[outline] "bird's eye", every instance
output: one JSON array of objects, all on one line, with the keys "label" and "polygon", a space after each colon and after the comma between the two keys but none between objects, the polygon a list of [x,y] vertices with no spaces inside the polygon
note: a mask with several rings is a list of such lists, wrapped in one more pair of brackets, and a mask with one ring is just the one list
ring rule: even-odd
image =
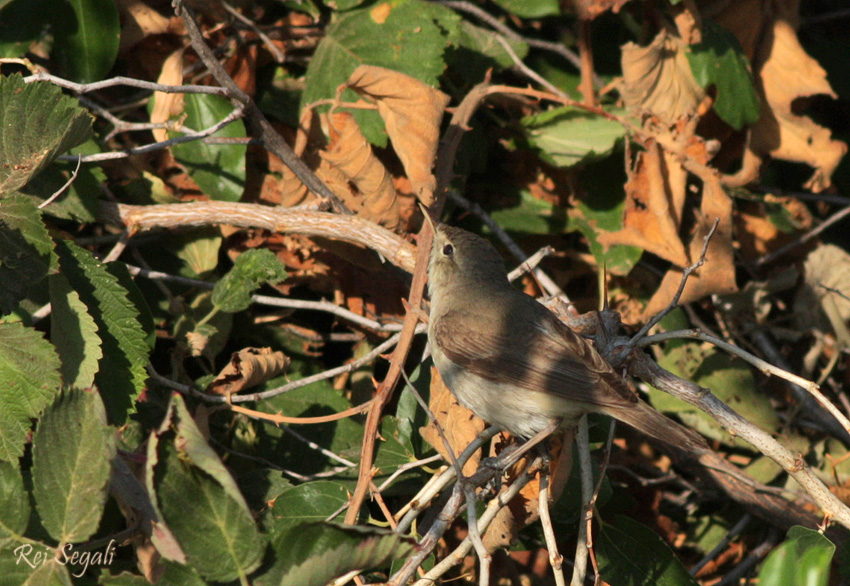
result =
[{"label": "bird's eye", "polygon": [[443,246],[442,252],[444,256],[451,256],[454,252],[454,248],[452,244],[447,244]]}]

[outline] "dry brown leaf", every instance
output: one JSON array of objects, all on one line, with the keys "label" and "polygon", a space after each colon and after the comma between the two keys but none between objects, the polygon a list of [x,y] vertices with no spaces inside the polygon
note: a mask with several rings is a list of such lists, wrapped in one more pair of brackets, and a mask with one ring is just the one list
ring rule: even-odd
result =
[{"label": "dry brown leaf", "polygon": [[450,98],[445,94],[416,79],[393,70],[361,64],[353,73],[345,84],[363,97],[375,101],[380,115],[384,121],[395,151],[402,163],[415,195],[428,206],[432,203],[436,180],[432,172],[438,144],[442,117]]},{"label": "dry brown leaf", "polygon": [[818,331],[822,333],[833,332],[842,347],[850,347],[850,335],[847,325],[850,320],[850,254],[838,246],[827,244],[819,246],[809,254],[804,263],[804,280],[794,300],[794,320],[801,331]]},{"label": "dry brown leaf", "polygon": [[323,159],[339,171],[357,188],[360,196],[352,211],[391,230],[397,230],[399,223],[399,213],[396,191],[393,184],[392,178],[382,163],[374,154],[370,144],[362,134],[353,116],[345,112],[336,112],[329,119],[330,143],[325,151],[320,153]]},{"label": "dry brown leaf", "polygon": [[268,380],[283,372],[289,364],[290,360],[282,351],[274,351],[270,348],[247,348],[232,354],[230,362],[223,368],[219,374],[208,386],[206,390],[207,393],[222,395],[230,395]]},{"label": "dry brown leaf", "polygon": [[[539,474],[521,489],[519,494],[497,513],[483,537],[484,544],[488,551],[492,552],[499,548],[510,546],[522,529],[539,519],[539,504],[540,476]],[[550,438],[551,454],[549,503],[556,502],[563,492],[569,478],[572,464],[573,442],[575,435],[575,428],[570,428],[561,433],[556,433]],[[528,463],[525,457],[507,471],[506,484],[513,482]]]},{"label": "dry brown leaf", "polygon": [[[686,304],[712,294],[727,294],[737,290],[735,275],[732,234],[732,200],[725,192],[720,183],[719,177],[712,175],[703,183],[701,208],[697,214],[697,221],[693,236],[689,245],[689,257],[693,263],[698,259],[704,244],[704,240],[715,220],[719,220],[718,226],[709,244],[704,265],[690,276],[679,301],[680,304]],[[681,282],[682,270],[674,267],[669,270],[644,311],[645,320],[656,314],[670,303]]]},{"label": "dry brown leaf", "polygon": [[649,114],[668,124],[674,123],[684,116],[693,115],[706,94],[693,77],[689,63],[684,51],[687,43],[667,30],[661,30],[649,46],[642,47],[630,42],[622,46],[623,94],[624,102],[628,108]]},{"label": "dry brown leaf", "polygon": [[624,226],[620,231],[600,234],[597,240],[605,246],[623,244],[642,248],[681,267],[688,266],[688,256],[680,237],[679,232],[684,205],[687,174],[668,152],[662,152],[656,143],[648,144],[646,150],[638,155],[635,171],[631,172],[625,186],[626,200],[624,215]]},{"label": "dry brown leaf", "polygon": [[795,33],[799,0],[773,0],[764,6],[765,2],[731,3],[725,11],[716,17],[717,21],[735,34],[753,61],[760,83],[758,87],[761,97],[761,116],[752,129],[750,142],[740,171],[725,181],[731,185],[743,185],[756,179],[762,162],[768,156],[784,160],[804,163],[816,169],[804,187],[817,193],[831,186],[831,176],[847,150],[846,143],[831,139],[831,131],[814,123],[809,117],[793,114],[792,105],[796,99],[820,94],[837,97],[826,78],[824,69],[805,52]]},{"label": "dry brown leaf", "polygon": [[[183,111],[183,94],[173,93],[154,92],[154,105],[150,115],[150,123],[165,123],[174,116],[180,115]],[[163,64],[157,83],[168,85],[178,85],[183,84],[184,48],[180,48],[169,55]],[[156,128],[151,131],[156,141],[160,142],[168,139],[166,128]]]},{"label": "dry brown leaf", "polygon": [[148,36],[170,32],[170,20],[143,2],[136,0],[118,0],[118,8],[122,25],[121,29],[119,51],[123,52]]},{"label": "dry brown leaf", "polygon": [[[437,421],[441,426],[451,448],[456,456],[464,450],[486,426],[485,422],[476,416],[468,409],[460,405],[443,382],[436,368],[432,367],[429,406]],[[451,458],[447,452],[445,445],[434,423],[430,422],[424,427],[420,428],[421,435],[443,458],[450,462]],[[466,463],[463,468],[464,476],[470,476],[476,472],[480,459],[480,452],[476,452]]]}]

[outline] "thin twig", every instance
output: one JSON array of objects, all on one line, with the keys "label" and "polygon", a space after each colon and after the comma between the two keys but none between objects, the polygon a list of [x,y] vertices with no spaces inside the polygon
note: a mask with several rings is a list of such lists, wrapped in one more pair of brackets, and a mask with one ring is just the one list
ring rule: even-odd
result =
[{"label": "thin twig", "polygon": [[81,165],[82,159],[82,155],[77,155],[77,164],[75,169],[66,183],[61,188],[56,191],[47,199],[37,206],[39,209],[43,209],[49,205],[63,193],[67,190],[77,177]]},{"label": "thin twig", "polygon": [[240,21],[247,25],[263,42],[266,47],[273,55],[277,63],[283,63],[285,59],[285,55],[259,27],[252,21],[237,10],[224,0],[219,0],[224,9]]},{"label": "thin twig", "polygon": [[244,107],[245,116],[253,135],[261,139],[267,149],[289,167],[302,183],[320,199],[329,202],[336,212],[348,214],[352,213],[345,205],[315,174],[304,161],[298,157],[265,117],[255,102],[235,82],[226,72],[207,44],[199,28],[192,9],[182,0],[173,0],[172,4],[177,15],[183,18],[193,48],[219,84],[228,90],[228,96],[231,101]]},{"label": "thin twig", "polygon": [[502,36],[496,35],[495,38],[499,42],[520,71],[529,78],[556,95],[570,99],[570,95],[563,91],[526,65],[519,57],[507,41]]},{"label": "thin twig", "polygon": [[[312,301],[262,295],[252,295],[251,299],[253,303],[275,307],[327,312],[356,324],[375,331],[396,332],[401,330],[401,324],[384,324],[368,318],[328,301]],[[214,288],[215,284],[210,282],[141,268],[130,265],[126,265],[131,275],[136,275],[153,280],[170,282],[210,290]]]},{"label": "thin twig", "polygon": [[584,583],[587,569],[589,530],[588,513],[592,509],[593,491],[593,474],[589,443],[587,416],[583,415],[579,421],[576,440],[581,478],[582,504],[582,515],[580,516],[577,540],[577,544],[571,581],[571,585],[580,585]]},{"label": "thin twig", "polygon": [[839,423],[846,430],[850,434],[850,421],[820,390],[819,386],[815,383],[778,367],[753,355],[739,347],[729,343],[721,339],[707,334],[697,329],[679,330],[657,334],[649,336],[638,342],[638,346],[641,347],[673,339],[694,339],[709,342],[731,354],[739,357],[751,364],[765,374],[776,376],[799,386],[809,392]]},{"label": "thin twig", "polygon": [[834,214],[815,228],[811,230],[795,240],[764,256],[757,260],[755,264],[758,268],[773,261],[805,243],[822,233],[823,231],[850,215],[850,205]]},{"label": "thin twig", "polygon": [[72,91],[78,94],[84,94],[115,86],[127,86],[165,93],[187,93],[219,95],[229,97],[228,90],[222,87],[218,87],[198,85],[167,85],[120,76],[96,82],[85,84],[76,83],[50,74],[41,72],[24,78],[24,83],[29,83],[45,81]]},{"label": "thin twig", "polygon": [[634,350],[637,345],[647,334],[656,325],[667,315],[677,307],[690,275],[697,270],[704,264],[710,240],[714,234],[720,221],[718,217],[704,238],[702,249],[697,262],[685,268],[678,288],[669,304],[646,323],[629,341],[625,346],[618,351],[618,357],[614,362],[621,363]]},{"label": "thin twig", "polygon": [[692,576],[696,576],[700,571],[704,567],[722,552],[724,551],[731,541],[737,537],[746,527],[752,519],[751,515],[745,513],[739,520],[710,552],[709,552],[688,571]]},{"label": "thin twig", "polygon": [[[549,560],[555,578],[556,586],[566,586],[563,570],[563,557],[559,552],[556,538],[549,508],[550,488],[550,471],[547,466],[544,466],[540,473],[538,500],[538,509],[549,556]],[[563,448],[568,450],[568,445]]]},{"label": "thin twig", "polygon": [[[162,141],[128,149],[82,156],[80,158],[83,163],[89,163],[120,159],[156,151],[175,145],[201,140],[217,132],[234,121],[242,117],[243,113],[242,107],[237,107],[223,119],[212,126],[197,132],[187,134]],[[80,156],[68,155],[58,156],[58,160],[73,160]]]}]

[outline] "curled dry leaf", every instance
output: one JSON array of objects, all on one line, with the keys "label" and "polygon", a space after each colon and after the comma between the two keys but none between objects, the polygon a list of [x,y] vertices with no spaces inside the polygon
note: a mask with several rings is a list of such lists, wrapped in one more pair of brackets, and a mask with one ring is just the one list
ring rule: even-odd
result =
[{"label": "curled dry leaf", "polygon": [[136,0],[118,0],[118,8],[122,25],[121,29],[119,51],[123,52],[133,46],[146,37],[171,31],[171,21],[143,2]]},{"label": "curled dry leaf", "polygon": [[[165,123],[173,116],[179,116],[183,111],[183,94],[172,93],[154,92],[154,105],[150,115],[150,123]],[[184,48],[180,48],[169,55],[163,64],[157,83],[167,85],[179,85],[183,83]],[[166,128],[156,128],[151,131],[156,141],[160,142],[168,139]]]},{"label": "curled dry leaf", "polygon": [[[679,303],[686,304],[712,294],[725,294],[737,291],[732,234],[732,200],[725,192],[720,182],[719,176],[712,174],[704,178],[701,207],[697,213],[696,226],[688,248],[690,261],[695,263],[699,258],[705,239],[715,221],[719,220],[717,228],[709,243],[704,265],[690,276],[685,287]],[[673,266],[667,273],[644,311],[644,319],[649,319],[669,304],[680,284],[683,271]]]},{"label": "curled dry leaf", "polygon": [[705,96],[705,92],[694,79],[689,63],[684,51],[686,44],[681,38],[666,30],[661,30],[649,46],[642,47],[632,42],[623,45],[621,58],[623,73],[623,98],[627,107],[653,116],[667,124],[674,123],[684,116],[691,115],[696,112],[698,106]]},{"label": "curled dry leaf", "polygon": [[361,132],[353,116],[344,112],[336,112],[329,119],[330,143],[326,150],[320,153],[324,161],[340,172],[350,182],[358,189],[360,197],[354,206],[349,205],[364,217],[394,231],[399,226],[399,212],[396,192],[390,175],[382,163],[374,154],[371,146]]},{"label": "curled dry leaf", "polygon": [[290,359],[281,351],[274,351],[270,348],[247,348],[232,354],[230,362],[224,367],[216,378],[208,385],[206,392],[211,394],[230,395],[259,384],[276,376],[285,370],[290,363]]},{"label": "curled dry leaf", "polygon": [[756,179],[762,162],[768,156],[779,159],[804,163],[816,169],[804,187],[818,193],[831,185],[831,177],[848,148],[844,142],[832,140],[830,131],[818,125],[808,117],[795,114],[792,109],[794,101],[801,98],[820,94],[837,97],[826,78],[826,73],[820,65],[804,51],[796,35],[795,26],[799,1],[793,0],[774,0],[766,10],[762,1],[749,0],[738,3],[731,3],[715,20],[733,32],[754,64],[760,83],[758,87],[761,99],[761,116],[752,129],[750,141],[740,171],[725,181],[731,185],[743,185]]},{"label": "curled dry leaf", "polygon": [[629,178],[625,186],[626,196],[623,228],[615,232],[599,234],[598,241],[605,246],[620,244],[640,247],[680,267],[688,266],[688,256],[679,234],[685,199],[686,173],[679,163],[673,160],[673,156],[653,142],[647,145],[646,150],[638,155],[635,170],[629,173]]},{"label": "curled dry leaf", "polygon": [[[486,426],[485,422],[476,416],[468,409],[459,404],[444,383],[436,368],[432,367],[429,406],[437,421],[441,426],[455,457],[462,452]],[[429,421],[427,425],[420,429],[421,436],[447,461],[451,463],[451,457],[447,452],[446,447],[433,421]],[[480,453],[476,453],[464,465],[463,472],[465,476],[470,476],[477,470],[480,459]]]},{"label": "curled dry leaf", "polygon": [[450,99],[447,95],[414,78],[395,71],[375,66],[361,65],[352,74],[345,85],[367,99],[375,101],[395,151],[402,163],[415,195],[428,206],[432,201],[437,182],[432,172],[439,139],[440,125],[444,111]]}]

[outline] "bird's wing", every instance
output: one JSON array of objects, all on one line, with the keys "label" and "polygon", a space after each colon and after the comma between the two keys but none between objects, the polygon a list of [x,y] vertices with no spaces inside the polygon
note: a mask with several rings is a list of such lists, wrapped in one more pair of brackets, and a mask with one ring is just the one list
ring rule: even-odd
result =
[{"label": "bird's wing", "polygon": [[530,391],[545,391],[568,401],[577,401],[600,407],[622,407],[637,401],[637,397],[592,346],[535,301],[527,298],[542,311],[532,310],[538,318],[539,328],[516,322],[516,314],[528,316],[527,311],[514,311],[491,317],[491,327],[484,333],[474,324],[480,324],[483,315],[468,309],[449,311],[437,317],[432,327],[432,337],[448,358],[457,365],[484,379],[513,384]]}]

